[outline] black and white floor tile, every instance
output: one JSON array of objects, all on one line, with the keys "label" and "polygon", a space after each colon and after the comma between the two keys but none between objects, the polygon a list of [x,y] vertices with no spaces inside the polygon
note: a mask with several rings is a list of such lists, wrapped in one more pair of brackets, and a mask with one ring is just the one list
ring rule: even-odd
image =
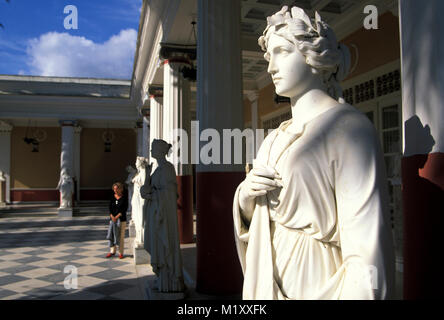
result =
[{"label": "black and white floor tile", "polygon": [[[37,217],[4,217],[0,215],[0,299],[8,300],[23,299],[79,299],[83,300],[100,299],[124,299],[137,300],[146,298],[131,255],[128,251],[129,243],[125,243],[126,250],[124,259],[118,259],[117,255],[107,260],[105,256],[109,250],[107,241],[105,240],[108,221],[106,217],[97,216],[68,218],[60,218],[56,216]],[[71,280],[77,272],[77,288],[69,288],[76,283]]]}]

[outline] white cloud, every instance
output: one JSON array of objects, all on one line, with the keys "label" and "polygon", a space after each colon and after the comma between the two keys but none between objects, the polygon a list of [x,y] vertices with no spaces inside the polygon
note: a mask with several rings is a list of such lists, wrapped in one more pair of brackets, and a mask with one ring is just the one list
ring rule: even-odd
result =
[{"label": "white cloud", "polygon": [[27,49],[29,71],[32,75],[49,76],[72,77],[113,78],[126,79],[130,79],[132,74],[133,63],[137,39],[137,31],[133,29],[121,30],[118,35],[114,35],[110,39],[103,43],[96,43],[84,37],[74,36],[67,33],[49,32],[29,41]]}]

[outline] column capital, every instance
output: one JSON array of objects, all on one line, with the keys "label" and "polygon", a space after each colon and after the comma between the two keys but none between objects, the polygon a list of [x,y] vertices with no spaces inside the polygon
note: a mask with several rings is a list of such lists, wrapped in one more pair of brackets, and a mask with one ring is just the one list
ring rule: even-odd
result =
[{"label": "column capital", "polygon": [[192,61],[196,60],[197,54],[197,46],[189,46],[172,44],[164,43],[160,43],[161,47],[160,53],[160,57],[166,61],[175,62],[185,62],[190,64]]},{"label": "column capital", "polygon": [[75,126],[74,129],[74,133],[76,134],[80,134],[83,128],[80,126]]},{"label": "column capital", "polygon": [[258,100],[259,96],[259,92],[255,90],[253,91],[251,91],[247,93],[247,97],[250,102],[252,103]]},{"label": "column capital", "polygon": [[148,94],[150,99],[153,98],[162,98],[163,96],[163,87],[159,85],[150,85],[148,89]]},{"label": "column capital", "polygon": [[10,133],[12,131],[13,127],[12,125],[4,121],[0,120],[0,134],[5,133]]},{"label": "column capital", "polygon": [[76,120],[59,120],[59,122],[60,126],[65,127],[65,126],[67,127],[71,126],[73,127],[77,127],[78,125],[78,121]]}]

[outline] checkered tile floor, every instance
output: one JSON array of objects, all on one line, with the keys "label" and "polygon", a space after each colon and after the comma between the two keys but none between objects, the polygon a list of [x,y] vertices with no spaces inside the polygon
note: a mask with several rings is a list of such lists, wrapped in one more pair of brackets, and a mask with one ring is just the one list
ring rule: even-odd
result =
[{"label": "checkered tile floor", "polygon": [[[0,299],[8,300],[17,299],[78,299],[85,300],[108,299],[129,299],[134,300],[145,299],[142,288],[138,279],[131,255],[128,251],[129,243],[125,241],[126,250],[124,259],[120,260],[116,256],[107,260],[105,256],[109,250],[108,243],[105,239],[107,230],[108,218],[99,216],[62,218],[53,215],[44,217],[2,217],[0,212]],[[75,284],[69,279],[74,275],[77,270],[77,289],[66,289],[63,283]]]}]

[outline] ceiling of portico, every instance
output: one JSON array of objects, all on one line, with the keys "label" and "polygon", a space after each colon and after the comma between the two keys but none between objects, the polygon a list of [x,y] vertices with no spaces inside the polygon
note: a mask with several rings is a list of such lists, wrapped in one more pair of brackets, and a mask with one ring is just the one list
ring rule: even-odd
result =
[{"label": "ceiling of portico", "polygon": [[392,9],[397,5],[397,1],[391,0],[377,0],[370,2],[366,0],[254,0],[242,0],[241,9],[243,64],[244,91],[250,91],[259,89],[271,82],[269,77],[266,72],[267,64],[257,43],[258,39],[261,35],[266,26],[267,17],[272,15],[286,5],[290,7],[296,6],[304,9],[310,17],[314,17],[316,10],[321,15],[322,19],[328,23],[334,30],[339,40],[344,38],[361,27],[365,16],[363,12],[364,7],[369,4],[375,5],[378,9],[378,13],[381,14],[388,9]]},{"label": "ceiling of portico", "polygon": [[[323,19],[331,26],[340,40],[362,27],[365,16],[363,12],[366,5],[371,4],[377,6],[379,14],[383,14],[388,9],[393,9],[397,4],[397,0],[374,0],[370,3],[366,0],[241,0],[241,24],[243,85],[244,93],[258,90],[272,82],[266,71],[268,65],[257,42],[266,26],[267,17],[272,15],[281,9],[283,5],[302,7],[310,17],[314,17],[314,13],[318,11]],[[189,46],[196,44],[191,22],[197,20],[197,0],[182,0],[170,28],[161,41]],[[158,68],[151,84],[163,84],[163,69],[160,63]],[[192,109],[194,109],[195,102],[195,87],[193,93]]]}]

